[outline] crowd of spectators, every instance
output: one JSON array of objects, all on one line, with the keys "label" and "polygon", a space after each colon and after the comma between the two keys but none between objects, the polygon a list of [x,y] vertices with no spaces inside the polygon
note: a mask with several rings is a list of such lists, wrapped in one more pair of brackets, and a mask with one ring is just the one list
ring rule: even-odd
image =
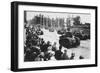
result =
[{"label": "crowd of spectators", "polygon": [[[26,37],[26,39],[24,45],[24,60],[25,62],[34,61],[41,61],[56,60],[70,60],[74,59],[75,55],[75,53],[72,53],[70,57],[69,57],[67,53],[67,49],[64,50],[64,52],[62,52],[62,47],[60,44],[59,48],[56,47],[56,43],[55,41],[53,45],[52,46],[50,41],[46,42],[45,43],[44,39],[39,37],[39,35],[43,35],[43,30],[42,32],[40,28],[35,28],[31,27],[33,28],[29,27],[25,27],[26,33],[25,31]],[[83,59],[82,55],[80,58]]]}]

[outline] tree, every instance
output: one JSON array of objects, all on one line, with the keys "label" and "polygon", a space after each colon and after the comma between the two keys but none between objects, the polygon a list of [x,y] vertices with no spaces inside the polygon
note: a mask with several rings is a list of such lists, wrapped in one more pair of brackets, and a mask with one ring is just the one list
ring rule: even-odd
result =
[{"label": "tree", "polygon": [[78,17],[73,18],[74,23],[72,24],[76,25],[80,25],[81,24],[80,21],[80,16],[76,16]]}]

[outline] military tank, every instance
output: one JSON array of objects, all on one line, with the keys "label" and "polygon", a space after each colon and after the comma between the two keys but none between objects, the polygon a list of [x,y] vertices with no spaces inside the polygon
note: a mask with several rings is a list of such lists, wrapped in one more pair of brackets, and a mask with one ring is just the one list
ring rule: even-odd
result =
[{"label": "military tank", "polygon": [[80,45],[80,39],[79,38],[75,36],[71,37],[67,37],[64,35],[62,35],[61,37],[60,35],[59,44],[64,47],[69,49],[72,48],[76,47]]}]

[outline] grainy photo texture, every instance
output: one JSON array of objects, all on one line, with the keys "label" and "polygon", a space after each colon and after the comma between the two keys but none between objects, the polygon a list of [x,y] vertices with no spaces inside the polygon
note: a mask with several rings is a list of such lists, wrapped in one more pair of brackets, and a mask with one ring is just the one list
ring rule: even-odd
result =
[{"label": "grainy photo texture", "polygon": [[48,61],[53,60],[53,61],[62,60],[67,60],[65,61],[71,60],[75,60],[90,59],[91,57],[91,49],[90,45],[91,39],[90,31],[91,19],[91,15],[88,13],[80,13],[62,12],[54,12],[32,11],[24,11],[24,62],[44,61]]}]

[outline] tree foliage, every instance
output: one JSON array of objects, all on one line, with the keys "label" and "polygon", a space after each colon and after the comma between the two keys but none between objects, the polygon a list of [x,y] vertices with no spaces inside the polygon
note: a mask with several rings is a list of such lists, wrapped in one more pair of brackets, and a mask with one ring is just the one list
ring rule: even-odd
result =
[{"label": "tree foliage", "polygon": [[80,25],[81,24],[80,21],[80,16],[78,16],[74,18],[73,17],[74,25]]}]

